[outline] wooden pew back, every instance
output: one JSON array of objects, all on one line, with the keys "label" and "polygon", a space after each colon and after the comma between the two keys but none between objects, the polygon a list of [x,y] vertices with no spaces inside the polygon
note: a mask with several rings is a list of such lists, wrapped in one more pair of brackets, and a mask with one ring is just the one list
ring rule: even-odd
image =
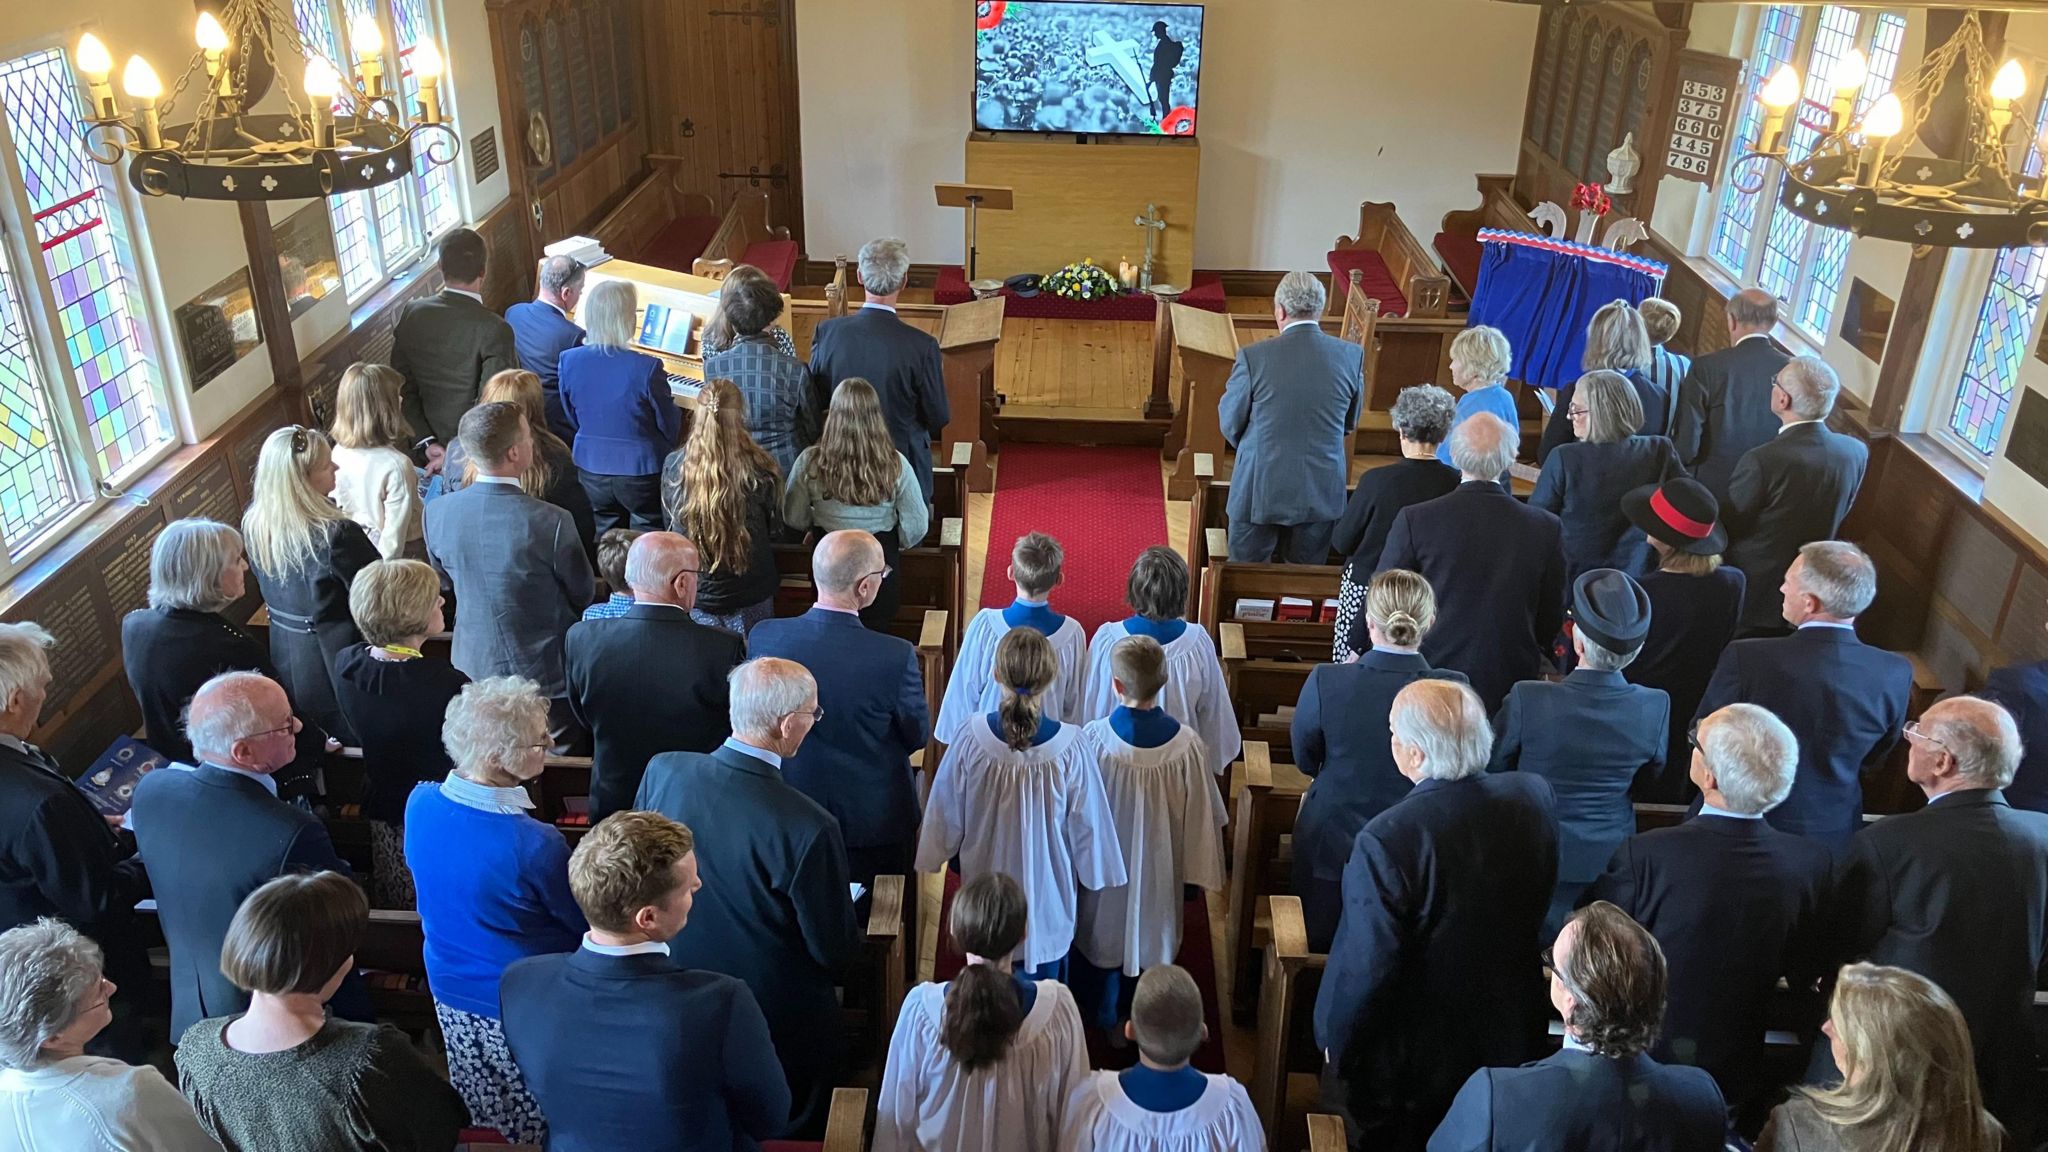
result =
[{"label": "wooden pew back", "polygon": [[[1365,248],[1376,252],[1407,300],[1406,316],[1418,318],[1441,317],[1445,314],[1449,292],[1449,279],[1438,267],[1436,261],[1399,216],[1394,203],[1367,202],[1361,203],[1358,235],[1339,237],[1332,247],[1338,250]],[[1333,284],[1330,291],[1333,298],[1338,294],[1339,286]]]},{"label": "wooden pew back", "polygon": [[1255,1010],[1260,979],[1256,967],[1257,950],[1268,932],[1260,916],[1264,898],[1291,885],[1291,829],[1310,780],[1288,764],[1273,762],[1266,744],[1247,740],[1242,761],[1231,766],[1231,861],[1225,931],[1225,952],[1232,969],[1232,1010],[1239,1024],[1249,1024]]},{"label": "wooden pew back", "polygon": [[1328,956],[1309,952],[1300,899],[1289,895],[1274,895],[1269,900],[1271,937],[1264,950],[1257,1016],[1258,1042],[1252,1082],[1248,1087],[1253,1104],[1265,1123],[1268,1147],[1279,1148],[1289,1131],[1289,1079],[1295,1072],[1315,1072],[1312,1061],[1301,1058],[1314,1049],[1312,1040],[1306,1035],[1321,975]]},{"label": "wooden pew back", "polygon": [[740,262],[748,247],[755,243],[791,239],[790,230],[785,226],[771,225],[769,199],[767,191],[748,191],[737,194],[725,213],[719,229],[707,244],[704,253],[693,263],[692,274],[721,280]]},{"label": "wooden pew back", "polygon": [[1203,580],[1203,599],[1200,620],[1212,635],[1220,635],[1219,624],[1228,621],[1243,623],[1247,657],[1327,663],[1332,651],[1334,624],[1313,618],[1308,621],[1237,621],[1235,608],[1240,599],[1269,599],[1277,603],[1283,595],[1311,599],[1313,612],[1320,614],[1322,602],[1339,596],[1343,568],[1332,565],[1243,564],[1212,558]]}]

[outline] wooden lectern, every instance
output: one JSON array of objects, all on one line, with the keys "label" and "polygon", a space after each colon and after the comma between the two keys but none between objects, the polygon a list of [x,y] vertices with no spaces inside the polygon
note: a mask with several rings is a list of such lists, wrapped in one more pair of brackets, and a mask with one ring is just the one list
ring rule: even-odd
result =
[{"label": "wooden lectern", "polygon": [[993,480],[987,452],[988,433],[993,430],[984,424],[993,409],[993,358],[1002,333],[1006,301],[997,297],[946,307],[937,334],[941,350],[950,420],[944,431],[936,461],[964,468],[970,492],[992,492]]},{"label": "wooden lectern", "polygon": [[969,184],[940,183],[935,186],[937,202],[940,207],[964,208],[968,211],[969,225],[968,260],[966,264],[967,278],[970,282],[977,279],[978,237],[978,211],[984,208],[999,211],[1008,211],[1014,208],[1014,190],[1009,187]]},{"label": "wooden lectern", "polygon": [[1168,499],[1188,500],[1194,491],[1196,455],[1203,454],[1220,463],[1228,452],[1220,429],[1219,404],[1240,348],[1231,315],[1162,302],[1161,308],[1171,308],[1172,332],[1182,366],[1182,385],[1172,438],[1180,444],[1168,489]]}]

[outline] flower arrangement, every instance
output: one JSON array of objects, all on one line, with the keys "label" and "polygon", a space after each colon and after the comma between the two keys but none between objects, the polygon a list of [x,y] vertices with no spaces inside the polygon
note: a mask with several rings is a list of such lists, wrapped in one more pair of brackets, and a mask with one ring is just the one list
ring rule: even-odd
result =
[{"label": "flower arrangement", "polygon": [[1110,298],[1118,293],[1120,289],[1110,272],[1093,264],[1091,257],[1078,263],[1065,266],[1045,279],[1041,286],[1046,291],[1070,300],[1090,301]]},{"label": "flower arrangement", "polygon": [[1591,211],[1594,216],[1605,217],[1612,209],[1612,201],[1601,184],[1579,184],[1575,186],[1570,205],[1574,210]]}]

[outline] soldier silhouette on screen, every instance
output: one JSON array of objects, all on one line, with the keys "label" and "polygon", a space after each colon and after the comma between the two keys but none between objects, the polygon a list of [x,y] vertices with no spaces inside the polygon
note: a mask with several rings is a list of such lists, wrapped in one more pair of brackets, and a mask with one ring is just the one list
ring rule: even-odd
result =
[{"label": "soldier silhouette on screen", "polygon": [[1183,57],[1184,48],[1182,43],[1171,38],[1164,20],[1154,22],[1152,30],[1157,41],[1150,71],[1151,84],[1156,93],[1156,101],[1152,101],[1148,93],[1148,101],[1154,102],[1154,119],[1162,119],[1172,110],[1171,91],[1174,74]]}]

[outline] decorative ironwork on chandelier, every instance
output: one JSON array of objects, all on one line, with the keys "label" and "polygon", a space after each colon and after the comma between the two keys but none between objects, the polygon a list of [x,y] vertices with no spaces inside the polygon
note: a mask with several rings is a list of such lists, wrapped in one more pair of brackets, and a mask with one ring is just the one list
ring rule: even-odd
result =
[{"label": "decorative ironwork on chandelier", "polygon": [[[1740,159],[1730,174],[1737,188],[1749,194],[1762,190],[1773,164],[1785,168],[1779,200],[1784,209],[1814,224],[1915,245],[1961,248],[1998,248],[2048,244],[2048,205],[2040,173],[2028,174],[2024,166],[2035,145],[2029,132],[2011,140],[2016,105],[2027,90],[2028,79],[2016,59],[1997,64],[1986,44],[1977,13],[1970,12],[1947,43],[1929,52],[1914,71],[1857,115],[1858,96],[1866,77],[1867,62],[1860,50],[1850,49],[1827,79],[1833,91],[1826,129],[1807,156],[1789,157],[1789,130],[1802,102],[1802,80],[1790,64],[1779,67],[1758,97],[1768,112],[1760,139],[1768,143]],[[1952,76],[1961,73],[1965,125],[1956,160],[1905,152]],[[2018,143],[2022,168],[2012,167],[2011,150]]]},{"label": "decorative ironwork on chandelier", "polygon": [[[90,32],[81,38],[74,61],[86,80],[92,109],[82,125],[87,151],[96,161],[113,167],[128,155],[130,184],[145,195],[220,200],[297,200],[372,188],[413,174],[416,154],[430,167],[451,163],[462,143],[442,113],[440,92],[445,63],[432,39],[419,40],[410,53],[410,68],[418,89],[419,117],[408,118],[401,86],[388,82],[383,33],[372,14],[362,14],[350,26],[350,46],[359,64],[348,74],[305,43],[291,14],[268,0],[227,0],[218,13],[201,12],[194,32],[198,48],[168,96],[154,68],[139,54],[127,59],[121,85],[132,107],[124,113],[113,92],[112,57],[103,43]],[[269,76],[282,76],[273,42],[305,64],[299,94],[279,82],[284,112],[254,112]],[[200,92],[193,120],[165,128],[176,101],[197,78]]]}]

